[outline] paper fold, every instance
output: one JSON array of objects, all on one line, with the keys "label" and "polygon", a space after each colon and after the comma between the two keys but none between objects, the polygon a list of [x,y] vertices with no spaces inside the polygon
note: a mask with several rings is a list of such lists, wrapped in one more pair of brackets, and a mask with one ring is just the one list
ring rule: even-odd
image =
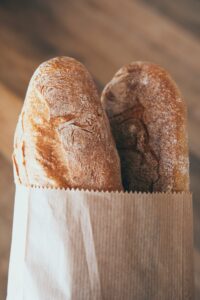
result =
[{"label": "paper fold", "polygon": [[160,299],[193,299],[193,242],[192,219],[192,199],[191,194],[187,193],[174,194],[110,193],[69,190],[61,190],[33,188],[17,186],[16,191],[12,242],[11,251],[7,300],[29,300],[46,299],[51,300],[73,299],[77,300],[82,299]]}]

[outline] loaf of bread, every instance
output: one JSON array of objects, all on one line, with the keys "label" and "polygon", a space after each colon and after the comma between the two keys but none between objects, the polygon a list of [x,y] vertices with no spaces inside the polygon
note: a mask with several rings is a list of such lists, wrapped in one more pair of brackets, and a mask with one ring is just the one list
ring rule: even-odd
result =
[{"label": "loaf of bread", "polygon": [[83,65],[74,59],[66,57],[61,57],[52,59],[40,65],[33,75],[28,88],[25,100],[15,133],[13,160],[15,181],[24,185],[30,185],[46,187],[69,188],[90,189],[107,191],[122,190],[120,162],[114,141],[112,137],[109,122],[103,109],[94,83],[89,73]]},{"label": "loaf of bread", "polygon": [[129,191],[156,192],[176,192],[189,190],[189,174],[188,151],[186,117],[186,107],[179,91],[175,83],[166,71],[157,65],[146,62],[134,62],[121,68],[107,85],[103,91],[101,100],[109,118],[112,130],[120,157],[121,161],[123,187]]}]

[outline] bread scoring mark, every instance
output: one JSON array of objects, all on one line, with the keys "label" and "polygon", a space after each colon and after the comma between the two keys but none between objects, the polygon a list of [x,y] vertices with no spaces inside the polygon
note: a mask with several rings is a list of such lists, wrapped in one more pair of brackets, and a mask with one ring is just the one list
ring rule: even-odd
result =
[{"label": "bread scoring mark", "polygon": [[[111,81],[105,88],[102,94],[102,101],[110,120],[112,129],[118,149],[120,153],[122,164],[122,172],[124,178],[128,179],[131,190],[146,191],[172,191],[187,190],[188,185],[183,183],[188,181],[188,167],[187,160],[188,154],[186,129],[184,124],[186,116],[184,104],[177,86],[167,73],[160,67],[150,63],[136,62],[122,68],[116,74]],[[143,167],[149,163],[150,172]],[[185,159],[178,160],[181,152]],[[149,188],[149,178],[153,178]],[[139,179],[144,180],[143,184],[140,183]],[[123,164],[126,165],[123,171]],[[142,104],[138,106],[138,101]],[[184,130],[180,129],[184,126]],[[122,153],[126,151],[126,154]]]},{"label": "bread scoring mark", "polygon": [[21,178],[20,180],[19,169],[14,153],[13,156],[12,156],[15,169],[15,170],[17,177],[18,180],[20,184],[22,183]]},{"label": "bread scoring mark", "polygon": [[[140,164],[139,162],[140,167],[143,166],[148,169],[152,168],[153,164],[153,170],[151,171],[152,175],[148,179],[150,182],[148,186],[148,190],[152,192],[154,190],[154,186],[158,181],[160,177],[159,170],[159,159],[150,145],[150,140],[148,128],[144,121],[144,116],[145,108],[140,101],[137,96],[134,100],[134,104],[129,108],[118,114],[113,115],[110,119],[112,125],[113,121],[115,123],[114,127],[116,127],[116,131],[120,132],[119,128],[123,123],[127,123],[129,120],[131,125],[127,127],[128,131],[127,138],[133,140],[130,146],[129,141],[125,140],[124,145],[120,145],[120,141],[121,135],[117,138],[117,148],[119,152],[128,150],[137,153],[140,157]],[[131,187],[127,183],[124,176],[124,186],[126,190],[130,191]],[[138,180],[144,181],[143,177],[144,175],[143,174],[141,178],[137,178],[138,182]],[[134,127],[134,131],[129,129]],[[107,96],[111,94],[106,94],[107,99],[109,100]],[[131,95],[128,96],[131,97]]]},{"label": "bread scoring mark", "polygon": [[22,155],[23,159],[22,162],[24,166],[26,165],[25,158],[25,143],[23,140],[22,147]]},{"label": "bread scoring mark", "polygon": [[24,166],[26,177],[28,183],[29,185],[29,177],[27,167],[26,160],[25,145],[25,141],[23,141],[22,144],[22,149],[21,147],[22,151],[22,163]]},{"label": "bread scoring mark", "polygon": [[66,165],[64,169],[62,164],[61,161],[62,155],[60,156],[55,146],[56,142],[58,147],[61,141],[58,141],[58,136],[56,135],[55,128],[48,123],[47,126],[39,127],[41,126],[33,126],[33,130],[34,130],[39,133],[38,134],[36,140],[37,157],[36,158],[40,163],[43,167],[46,173],[48,178],[53,179],[56,184],[56,185],[65,186],[71,187],[67,179]]},{"label": "bread scoring mark", "polygon": [[105,92],[105,96],[109,102],[115,102],[116,101],[115,96],[111,90],[107,89]]},{"label": "bread scoring mark", "polygon": [[24,132],[24,111],[22,111],[21,118],[22,131]]},{"label": "bread scoring mark", "polygon": [[[30,177],[30,184],[34,185],[51,186],[69,188],[77,188],[107,190],[121,190],[122,188],[120,173],[120,165],[118,155],[112,138],[108,121],[106,116],[100,104],[98,93],[93,81],[89,73],[84,66],[73,59],[65,58],[55,58],[41,65],[36,71],[31,79],[24,104],[24,128],[23,139],[25,140],[26,164]],[[21,157],[19,154],[20,166],[24,175],[24,163],[21,162]],[[22,152],[19,143],[16,148],[16,153]],[[23,176],[22,183],[26,185],[26,178]],[[21,132],[18,130],[16,133],[17,137]]]}]

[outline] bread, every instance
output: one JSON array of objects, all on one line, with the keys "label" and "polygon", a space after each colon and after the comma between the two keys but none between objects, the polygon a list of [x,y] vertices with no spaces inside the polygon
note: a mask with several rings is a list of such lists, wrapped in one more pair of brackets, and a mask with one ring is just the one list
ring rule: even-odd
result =
[{"label": "bread", "polygon": [[122,189],[120,166],[120,162],[113,138],[111,134],[109,122],[103,109],[94,83],[90,75],[84,66],[74,59],[66,57],[61,57],[52,59],[40,65],[33,75],[28,88],[25,100],[15,133],[14,150],[13,157],[15,181],[20,184],[47,187],[89,189],[109,191]]},{"label": "bread", "polygon": [[121,68],[107,85],[102,94],[101,100],[109,118],[112,130],[120,157],[121,162],[123,185],[126,190],[131,191],[154,192],[177,192],[189,190],[189,172],[188,151],[186,117],[186,107],[177,86],[167,72],[159,66],[148,62],[134,62]]}]

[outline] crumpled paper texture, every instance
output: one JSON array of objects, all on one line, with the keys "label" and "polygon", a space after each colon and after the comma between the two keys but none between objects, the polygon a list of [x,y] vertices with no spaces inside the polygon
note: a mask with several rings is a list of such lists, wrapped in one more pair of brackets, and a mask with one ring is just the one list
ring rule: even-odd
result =
[{"label": "crumpled paper texture", "polygon": [[192,196],[188,193],[154,193],[156,194],[81,191],[77,190],[62,190],[27,187],[17,185],[16,191],[12,243],[10,259],[8,289],[7,300],[28,300],[109,299],[165,300],[193,299],[193,259]]}]

